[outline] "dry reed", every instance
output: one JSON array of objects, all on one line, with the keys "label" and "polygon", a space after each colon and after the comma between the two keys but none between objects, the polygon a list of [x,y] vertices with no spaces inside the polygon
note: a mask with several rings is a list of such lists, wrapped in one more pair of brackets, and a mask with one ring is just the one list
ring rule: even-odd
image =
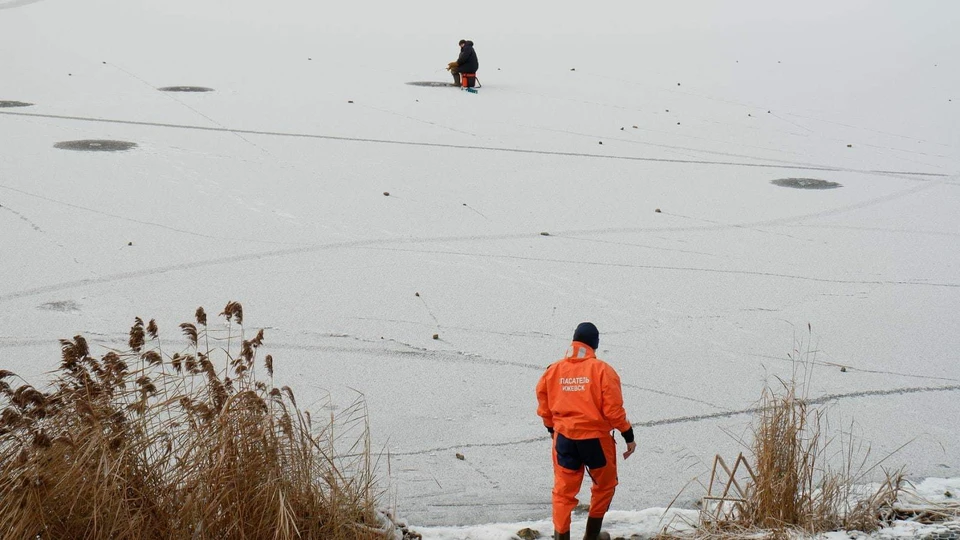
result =
[{"label": "dry reed", "polygon": [[[0,372],[0,538],[145,539],[178,538],[207,539],[294,539],[355,540],[393,537],[391,527],[380,517],[365,409],[359,400],[344,413],[320,426],[313,426],[309,413],[300,409],[290,388],[273,385],[273,357],[257,360],[257,352],[263,341],[262,329],[252,340],[242,340],[243,311],[239,303],[230,302],[222,314],[230,324],[226,337],[207,327],[206,311],[198,309],[193,322],[180,325],[188,341],[187,348],[168,357],[161,353],[158,325],[137,318],[129,333],[129,351],[112,351],[99,358],[93,357],[83,336],[61,341],[62,361],[49,390],[41,391],[25,383],[15,388],[9,384],[17,378],[11,371]],[[239,355],[230,355],[230,342],[239,340]],[[255,368],[261,368],[268,376],[258,380]],[[211,349],[210,342],[223,344],[222,348]]]},{"label": "dry reed", "polygon": [[777,378],[775,383],[766,387],[758,404],[752,433],[753,441],[745,444],[752,452],[750,475],[738,479],[746,488],[730,513],[716,520],[714,514],[702,513],[696,536],[704,538],[762,537],[782,538],[794,531],[811,534],[837,530],[857,530],[869,532],[878,529],[891,515],[904,478],[901,471],[884,471],[882,484],[871,486],[868,482],[888,456],[869,466],[870,448],[854,435],[854,424],[837,429],[830,425],[827,408],[812,406],[808,397],[815,361],[815,351],[798,347],[791,356],[793,371],[789,379]]},{"label": "dry reed", "polygon": [[842,529],[871,532],[883,523],[883,512],[890,509],[897,498],[902,478],[901,472],[886,472],[884,480],[877,488],[870,488],[867,483],[876,466],[867,466],[870,450],[857,442],[850,429],[845,433],[831,434],[824,409],[810,407],[807,399],[797,394],[798,386],[792,381],[780,381],[780,389],[766,388],[761,400],[755,428],[753,449],[755,481],[751,486],[740,517],[746,526],[773,529],[791,528],[813,533]]}]

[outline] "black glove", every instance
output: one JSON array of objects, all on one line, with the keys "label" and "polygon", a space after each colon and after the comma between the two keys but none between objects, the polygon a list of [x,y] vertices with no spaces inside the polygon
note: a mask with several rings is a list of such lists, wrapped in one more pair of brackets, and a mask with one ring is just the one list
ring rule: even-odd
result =
[{"label": "black glove", "polygon": [[554,433],[554,428],[552,427],[546,427],[547,430],[549,434],[553,435]]}]

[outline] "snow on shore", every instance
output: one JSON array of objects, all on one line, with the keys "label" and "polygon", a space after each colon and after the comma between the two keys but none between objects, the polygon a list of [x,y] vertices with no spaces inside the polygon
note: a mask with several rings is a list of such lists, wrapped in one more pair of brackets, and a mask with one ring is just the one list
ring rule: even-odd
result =
[{"label": "snow on shore", "polygon": [[[928,478],[914,485],[906,485],[898,503],[898,508],[929,508],[933,505],[953,504],[957,515],[956,520],[933,524],[925,524],[914,521],[899,520],[869,535],[853,531],[839,531],[822,535],[823,540],[849,540],[853,538],[873,538],[879,540],[897,540],[911,538],[934,538],[941,534],[943,539],[960,534],[960,478]],[[609,511],[603,528],[614,537],[630,537],[650,538],[666,530],[678,532],[689,531],[698,521],[698,513],[692,510],[653,508],[641,511]],[[541,520],[510,523],[503,523],[458,527],[411,527],[423,536],[424,540],[514,540],[518,531],[528,528],[540,532],[544,538],[549,538],[553,530],[551,520]],[[579,538],[583,533],[583,526],[586,516],[575,516],[571,538]]]}]

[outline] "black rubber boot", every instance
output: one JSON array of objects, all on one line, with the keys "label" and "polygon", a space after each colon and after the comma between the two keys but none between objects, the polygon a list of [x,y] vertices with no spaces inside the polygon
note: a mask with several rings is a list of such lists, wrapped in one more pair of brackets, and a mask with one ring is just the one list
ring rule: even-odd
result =
[{"label": "black rubber boot", "polygon": [[570,540],[570,532],[563,533],[559,533],[555,532],[554,535],[554,540]]},{"label": "black rubber boot", "polygon": [[588,517],[586,525],[586,531],[584,536],[584,540],[599,540],[603,521],[603,517]]},{"label": "black rubber boot", "polygon": [[454,82],[454,86],[458,86],[457,87],[461,86],[461,78],[460,74],[456,70],[452,70],[451,72],[453,77]]}]

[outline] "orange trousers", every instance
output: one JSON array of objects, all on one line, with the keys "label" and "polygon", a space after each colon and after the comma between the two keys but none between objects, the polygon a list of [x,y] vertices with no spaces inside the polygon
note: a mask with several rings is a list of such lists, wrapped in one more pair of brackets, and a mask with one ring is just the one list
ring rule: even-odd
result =
[{"label": "orange trousers", "polygon": [[602,437],[598,439],[578,440],[569,439],[556,432],[553,438],[553,450],[554,488],[552,494],[552,510],[555,533],[568,533],[571,526],[571,515],[578,503],[577,496],[581,487],[585,470],[592,479],[590,505],[588,515],[592,517],[603,517],[609,508],[618,484],[617,469],[617,457],[615,441],[612,435]]}]

